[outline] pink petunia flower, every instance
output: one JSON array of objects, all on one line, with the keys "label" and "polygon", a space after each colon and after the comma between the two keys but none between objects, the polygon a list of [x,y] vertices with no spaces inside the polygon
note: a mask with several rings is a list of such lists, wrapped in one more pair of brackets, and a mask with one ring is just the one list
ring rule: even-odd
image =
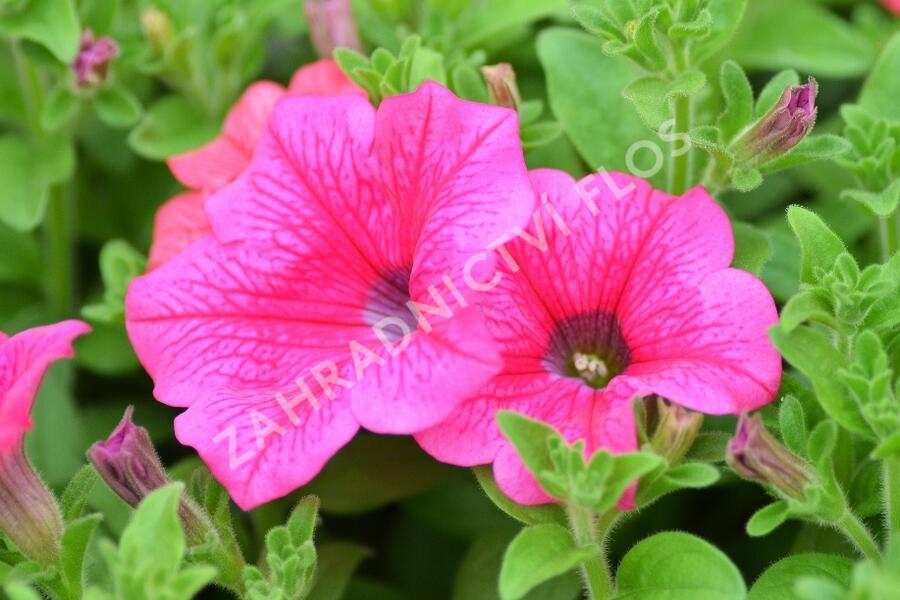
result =
[{"label": "pink petunia flower", "polygon": [[233,183],[208,200],[206,210],[213,231],[155,271],[132,281],[126,302],[127,328],[138,355],[155,382],[155,395],[163,403],[188,408],[175,422],[179,441],[194,447],[245,510],[287,493],[310,480],[361,425],[381,433],[410,433],[438,424],[463,400],[481,388],[501,367],[495,344],[486,334],[481,314],[464,299],[457,284],[462,273],[477,276],[491,262],[479,253],[511,227],[527,220],[533,197],[520,144],[516,114],[511,110],[462,101],[437,84],[427,83],[411,94],[387,98],[376,111],[361,95],[326,98],[292,97],[279,102],[248,169]]},{"label": "pink petunia flower", "polygon": [[57,324],[30,329],[11,337],[0,332],[0,452],[5,452],[19,445],[25,433],[32,425],[30,414],[33,401],[46,370],[54,361],[73,356],[71,344],[74,339],[90,330],[87,325],[79,321],[65,321]]},{"label": "pink petunia flower", "polygon": [[72,356],[72,340],[91,329],[80,321],[66,321],[52,325],[30,329],[12,337],[0,333],[0,529],[24,555],[45,565],[57,564],[63,528],[62,519],[56,501],[28,461],[24,448],[25,433],[32,427],[30,415],[34,399],[47,368],[56,360]]},{"label": "pink petunia flower", "polygon": [[234,180],[247,167],[275,104],[286,95],[330,96],[345,93],[363,93],[360,89],[348,79],[332,60],[321,60],[300,68],[294,75],[287,89],[279,84],[268,81],[255,82],[248,88],[227,115],[221,135],[201,148],[171,157],[167,162],[174,176],[190,190],[177,195],[160,208],[155,219],[153,241],[148,262],[148,270],[152,270],[173,257],[190,243],[209,233],[210,229],[203,210],[206,197]]},{"label": "pink petunia flower", "polygon": [[885,8],[894,14],[900,16],[900,0],[880,0],[885,7]]},{"label": "pink petunia flower", "polygon": [[781,360],[767,337],[767,328],[778,320],[774,302],[764,285],[749,273],[729,268],[733,255],[733,237],[727,216],[701,187],[676,198],[652,189],[646,182],[626,175],[601,173],[578,182],[560,171],[539,171],[532,174],[534,187],[544,199],[528,232],[497,248],[504,259],[484,295],[488,327],[502,347],[503,370],[440,425],[415,436],[424,449],[441,461],[464,466],[492,463],[498,485],[513,499],[525,505],[549,501],[495,424],[495,411],[509,408],[557,427],[568,440],[584,439],[588,455],[600,448],[622,453],[637,449],[631,399],[654,393],[688,408],[709,414],[741,413],[772,401],[780,382]]}]

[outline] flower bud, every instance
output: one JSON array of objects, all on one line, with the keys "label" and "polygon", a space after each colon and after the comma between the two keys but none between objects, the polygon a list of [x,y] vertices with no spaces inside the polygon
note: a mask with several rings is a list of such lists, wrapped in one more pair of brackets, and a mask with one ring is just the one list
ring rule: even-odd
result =
[{"label": "flower bud", "polygon": [[85,29],[82,35],[79,50],[75,60],[70,64],[75,76],[76,85],[80,88],[87,88],[96,87],[106,79],[110,62],[119,55],[119,49],[116,43],[107,37],[95,38],[91,29]]},{"label": "flower bud", "polygon": [[777,104],[765,115],[745,132],[734,143],[735,155],[739,162],[765,163],[784,154],[798,144],[813,127],[817,114],[815,102],[817,91],[817,82],[811,76],[806,84],[788,87],[784,91]]},{"label": "flower bud", "polygon": [[752,416],[742,415],[739,420],[735,436],[730,440],[726,456],[727,462],[737,474],[744,478],[769,485],[788,497],[798,500],[805,500],[804,489],[813,481],[808,465],[801,459],[789,451],[772,435],[766,430],[759,415]]},{"label": "flower bud", "polygon": [[516,80],[516,75],[512,67],[509,63],[500,63],[496,65],[482,67],[481,70],[487,84],[489,95],[490,103],[499,106],[512,109],[517,110],[520,103],[520,98]]},{"label": "flower bud", "polygon": [[671,466],[681,461],[692,446],[703,421],[703,415],[686,409],[676,404],[668,403],[661,398],[657,398],[657,425],[650,442],[655,452],[666,459]]},{"label": "flower bud", "polygon": [[320,57],[331,57],[334,50],[339,47],[343,47],[358,51],[362,49],[352,14],[350,0],[305,0],[305,11],[313,44]]},{"label": "flower bud", "polygon": [[19,440],[17,444],[0,452],[0,528],[25,556],[44,565],[52,564],[58,561],[60,542],[63,530],[62,518],[55,499],[29,463],[25,454],[23,442]]},{"label": "flower bud", "polygon": [[150,46],[154,51],[161,54],[174,39],[174,34],[171,22],[166,14],[157,8],[151,6],[142,12],[141,17],[141,22],[144,35]]},{"label": "flower bud", "polygon": [[[157,454],[147,430],[134,424],[132,420],[133,407],[128,407],[121,422],[105,441],[96,443],[88,450],[88,457],[102,478],[113,491],[132,507],[137,507],[140,502],[154,490],[168,484],[170,480]],[[179,512],[189,546],[195,546],[203,543],[210,528],[208,517],[189,498],[182,496]]]}]

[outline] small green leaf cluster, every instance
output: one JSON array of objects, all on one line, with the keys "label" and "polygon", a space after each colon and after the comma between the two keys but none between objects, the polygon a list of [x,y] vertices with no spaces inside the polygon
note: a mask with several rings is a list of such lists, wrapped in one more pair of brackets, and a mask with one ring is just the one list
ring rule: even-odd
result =
[{"label": "small green leaf cluster", "polygon": [[124,305],[126,292],[132,279],[146,271],[146,257],[135,250],[128,242],[121,240],[113,240],[106,243],[101,250],[99,262],[101,277],[105,288],[101,301],[83,306],[82,315],[88,320],[101,323],[122,325],[124,321]]},{"label": "small green leaf cluster", "polygon": [[849,189],[841,192],[842,199],[856,201],[865,206],[878,216],[887,217],[895,213],[900,199],[900,121],[890,121],[873,113],[860,104],[848,104],[841,107],[841,115],[845,123],[844,136],[850,143],[852,147],[851,151],[837,162],[856,176],[860,185],[860,189]]}]

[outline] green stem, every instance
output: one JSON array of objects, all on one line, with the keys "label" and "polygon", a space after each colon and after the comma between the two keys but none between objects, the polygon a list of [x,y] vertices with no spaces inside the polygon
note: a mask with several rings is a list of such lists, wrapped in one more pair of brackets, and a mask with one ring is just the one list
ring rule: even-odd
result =
[{"label": "green stem", "polygon": [[45,289],[47,300],[51,313],[56,320],[72,316],[74,309],[74,273],[75,237],[74,224],[75,220],[74,207],[63,186],[57,185],[50,188],[46,215],[44,223],[45,254],[46,258],[45,277]]},{"label": "green stem", "polygon": [[900,459],[894,457],[883,460],[883,482],[884,504],[885,524],[888,535],[888,539],[892,539],[894,535],[900,534]]},{"label": "green stem", "polygon": [[[673,143],[671,147],[669,182],[669,192],[678,195],[684,193],[688,188],[690,176],[690,150],[683,148],[680,143]],[[678,141],[690,130],[691,112],[691,99],[686,96],[679,96],[673,102],[675,120],[673,133]]]},{"label": "green stem", "polygon": [[[596,521],[594,516],[589,510],[575,506],[569,506],[567,510],[571,527],[577,543],[581,546],[595,544],[599,547],[599,552],[580,566],[590,600],[606,600],[612,596],[612,585],[611,576],[605,554],[605,546],[601,537],[598,537],[598,532],[603,526],[603,518],[600,523]],[[609,526],[600,534],[604,536]]]},{"label": "green stem", "polygon": [[837,522],[837,526],[862,554],[868,558],[876,561],[880,559],[880,551],[870,532],[859,518],[852,511],[847,510],[842,518]]}]

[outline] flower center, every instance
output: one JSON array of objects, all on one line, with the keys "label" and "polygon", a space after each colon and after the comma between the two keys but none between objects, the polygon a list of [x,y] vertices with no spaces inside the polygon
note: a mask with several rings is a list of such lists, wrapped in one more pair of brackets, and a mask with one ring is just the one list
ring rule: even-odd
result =
[{"label": "flower center", "polygon": [[593,389],[602,389],[617,375],[621,374],[627,367],[630,361],[630,352],[623,336],[620,325],[613,314],[601,311],[596,311],[562,319],[556,325],[550,336],[544,362],[548,370],[561,376],[579,379]]},{"label": "flower center", "polygon": [[[409,289],[411,273],[411,267],[397,267],[386,271],[379,276],[370,289],[364,309],[364,317],[366,324],[375,326],[387,318],[398,319],[408,326],[411,331],[416,331],[418,320],[406,304],[411,299]],[[393,341],[405,335],[400,326],[392,325],[382,329]]]}]

